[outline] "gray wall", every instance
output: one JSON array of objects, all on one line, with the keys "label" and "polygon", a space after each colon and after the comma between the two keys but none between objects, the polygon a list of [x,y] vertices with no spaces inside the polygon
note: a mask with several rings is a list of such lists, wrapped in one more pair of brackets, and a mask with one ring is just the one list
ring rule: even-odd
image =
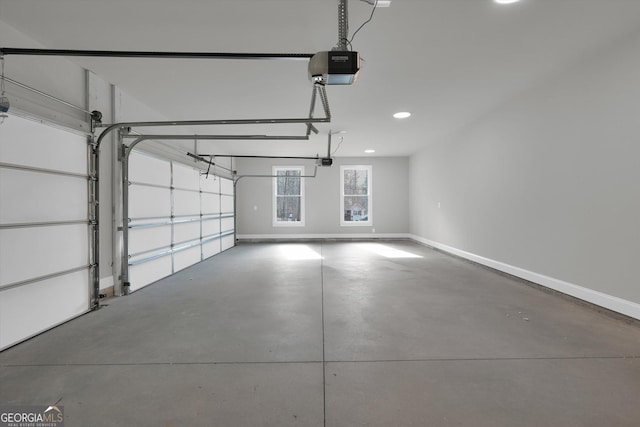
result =
[{"label": "gray wall", "polygon": [[[387,234],[405,234],[409,232],[408,197],[408,157],[377,158],[335,158],[333,167],[327,168],[318,168],[317,177],[306,179],[306,223],[304,227],[273,227],[272,222],[272,178],[242,178],[237,185],[237,231],[240,237],[248,235],[346,235],[361,234],[367,237],[374,237]],[[373,191],[373,227],[356,226],[352,227],[340,227],[340,165],[372,165]],[[237,159],[237,168],[239,175],[250,174],[272,174],[272,166],[291,165],[305,165],[305,174],[312,174],[314,162],[310,161],[263,159]]]},{"label": "gray wall", "polygon": [[411,203],[411,233],[425,239],[636,303],[640,303],[638,264],[640,259],[640,77],[640,38],[636,35],[588,58],[517,97],[458,134],[413,156],[410,161]]}]

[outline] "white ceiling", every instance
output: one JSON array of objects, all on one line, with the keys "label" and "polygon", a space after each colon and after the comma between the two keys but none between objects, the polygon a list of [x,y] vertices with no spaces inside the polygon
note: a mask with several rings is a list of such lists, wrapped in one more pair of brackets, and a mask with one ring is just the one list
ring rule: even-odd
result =
[{"label": "white ceiling", "polygon": [[[381,156],[405,156],[451,135],[553,74],[605,49],[640,29],[640,0],[525,0],[509,6],[499,6],[491,0],[393,0],[390,8],[378,8],[371,22],[357,34],[352,47],[361,53],[364,63],[357,82],[351,86],[331,86],[327,88],[333,123],[318,125],[322,133],[308,142],[201,142],[200,152],[230,152],[234,154],[309,155],[324,154],[328,130],[347,131],[337,156],[358,156],[371,147]],[[0,0],[0,19],[49,48],[124,50],[312,53],[333,48],[337,42],[337,0],[55,0]],[[73,58],[75,62],[106,78],[171,120],[305,117],[309,110],[311,88],[304,61],[165,60]],[[368,18],[372,7],[360,0],[349,1],[350,28],[352,32]],[[248,127],[233,130],[241,133],[304,134],[304,125],[262,128]],[[413,112],[412,118],[402,121],[392,118],[392,113],[404,110]],[[217,133],[221,128],[191,131]]]}]

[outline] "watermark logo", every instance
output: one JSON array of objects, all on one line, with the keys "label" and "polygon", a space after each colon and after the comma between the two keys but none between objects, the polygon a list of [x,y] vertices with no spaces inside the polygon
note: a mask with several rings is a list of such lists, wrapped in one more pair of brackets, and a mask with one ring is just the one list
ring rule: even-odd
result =
[{"label": "watermark logo", "polygon": [[0,405],[0,427],[64,427],[64,407],[56,404],[50,406],[42,405]]}]

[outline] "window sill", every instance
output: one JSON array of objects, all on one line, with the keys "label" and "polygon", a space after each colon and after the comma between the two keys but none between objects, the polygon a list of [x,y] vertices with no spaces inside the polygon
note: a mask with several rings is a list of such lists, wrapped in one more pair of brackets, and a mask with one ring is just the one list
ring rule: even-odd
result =
[{"label": "window sill", "polygon": [[304,227],[306,223],[302,222],[295,222],[291,221],[291,222],[277,222],[272,223],[272,226],[275,227]]}]

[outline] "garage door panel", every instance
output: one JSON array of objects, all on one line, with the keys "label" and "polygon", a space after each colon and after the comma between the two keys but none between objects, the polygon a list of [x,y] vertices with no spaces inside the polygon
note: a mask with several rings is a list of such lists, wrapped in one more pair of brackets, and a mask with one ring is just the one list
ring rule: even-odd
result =
[{"label": "garage door panel", "polygon": [[203,193],[201,196],[202,209],[202,213],[206,215],[209,214],[216,214],[220,213],[220,195],[214,194]]},{"label": "garage door panel", "polygon": [[193,215],[200,215],[200,197],[199,193],[191,191],[174,190],[174,213],[176,216]]},{"label": "garage door panel", "polygon": [[234,218],[230,217],[228,218],[222,218],[221,221],[221,230],[224,234],[224,232],[233,231],[234,227]]},{"label": "garage door panel", "polygon": [[89,310],[91,298],[89,263],[90,257],[88,183],[88,151],[87,136],[10,114],[0,129],[0,323],[0,350],[17,343]]},{"label": "garage door panel", "polygon": [[165,217],[170,217],[171,213],[171,195],[169,189],[132,185],[129,189],[129,214],[130,218]]},{"label": "garage door panel", "polygon": [[199,245],[197,246],[186,250],[180,251],[174,254],[174,268],[175,272],[179,271],[201,261],[201,249]]},{"label": "garage door panel", "polygon": [[171,175],[171,166],[169,161],[159,159],[134,151],[130,154],[129,161],[129,181],[137,183],[143,183],[170,187],[171,183],[170,179]]},{"label": "garage door panel", "polygon": [[234,193],[233,181],[232,181],[228,179],[221,178],[220,181],[221,189],[221,193],[224,194],[229,195],[233,195]]},{"label": "garage door panel", "polygon": [[[57,175],[34,173],[29,171],[12,169],[0,169],[0,223],[4,224],[15,223],[80,220],[87,219],[88,202],[86,178]],[[53,205],[56,209],[50,209]]]},{"label": "garage door panel", "polygon": [[87,174],[87,141],[86,137],[15,116],[12,116],[0,126],[0,158],[2,162],[81,174]]},{"label": "garage door panel", "polygon": [[193,190],[199,191],[200,187],[200,171],[191,167],[182,165],[175,163],[173,165],[173,185],[175,188]]},{"label": "garage door panel", "polygon": [[202,233],[205,238],[212,235],[216,235],[220,233],[220,220],[218,219],[213,219],[215,220],[211,220],[203,221],[202,226]]},{"label": "garage door panel", "polygon": [[[191,166],[170,161],[165,164],[155,158],[138,155],[130,163],[129,216],[132,220],[130,231],[129,253],[134,255],[129,261],[131,290],[135,290],[198,262],[221,251],[223,239],[208,240],[213,236],[219,237],[222,223],[220,219],[221,212],[232,215],[234,207],[233,181],[216,177],[201,175],[201,171]],[[164,221],[165,218],[173,224],[169,233],[168,228],[155,226],[147,228],[136,227],[146,222],[148,226],[155,221]],[[233,218],[229,218],[223,223],[228,232],[233,232]],[[224,241],[225,248],[233,247],[234,242],[232,236]],[[146,171],[133,171],[137,168],[146,168]],[[162,236],[154,236],[155,232]],[[220,192],[228,193],[221,196]]]},{"label": "garage door panel", "polygon": [[234,211],[234,203],[233,196],[222,195],[221,198],[221,212],[224,213],[233,213]]},{"label": "garage door panel", "polygon": [[147,251],[160,248],[170,248],[171,244],[171,225],[164,226],[132,228],[129,231],[129,254],[136,254]]},{"label": "garage door panel", "polygon": [[178,224],[174,224],[174,242],[184,242],[194,240],[200,238],[200,221],[194,222]]},{"label": "garage door panel", "polygon": [[74,273],[7,290],[0,292],[0,349],[6,347],[79,315],[87,311],[90,298],[87,282],[88,271],[80,271]]},{"label": "garage door panel", "polygon": [[130,291],[134,291],[139,289],[162,278],[166,277],[172,274],[172,267],[171,256],[165,256],[139,264],[133,265],[130,266],[129,274],[130,278]]},{"label": "garage door panel", "polygon": [[200,187],[203,192],[214,193],[220,193],[220,179],[216,177],[209,175],[200,175]]},{"label": "garage door panel", "polygon": [[219,238],[214,240],[207,242],[203,245],[203,256],[204,258],[208,258],[217,254],[221,252],[221,241]]},{"label": "garage door panel", "polygon": [[[0,259],[2,259],[2,267],[0,271],[0,286],[77,268],[88,265],[89,254],[88,249],[88,226],[81,224],[9,229],[0,229]],[[61,249],[61,242],[65,243]]]},{"label": "garage door panel", "polygon": [[233,235],[229,235],[222,238],[222,241],[221,246],[223,251],[224,251],[231,248],[235,245],[235,240]]}]

